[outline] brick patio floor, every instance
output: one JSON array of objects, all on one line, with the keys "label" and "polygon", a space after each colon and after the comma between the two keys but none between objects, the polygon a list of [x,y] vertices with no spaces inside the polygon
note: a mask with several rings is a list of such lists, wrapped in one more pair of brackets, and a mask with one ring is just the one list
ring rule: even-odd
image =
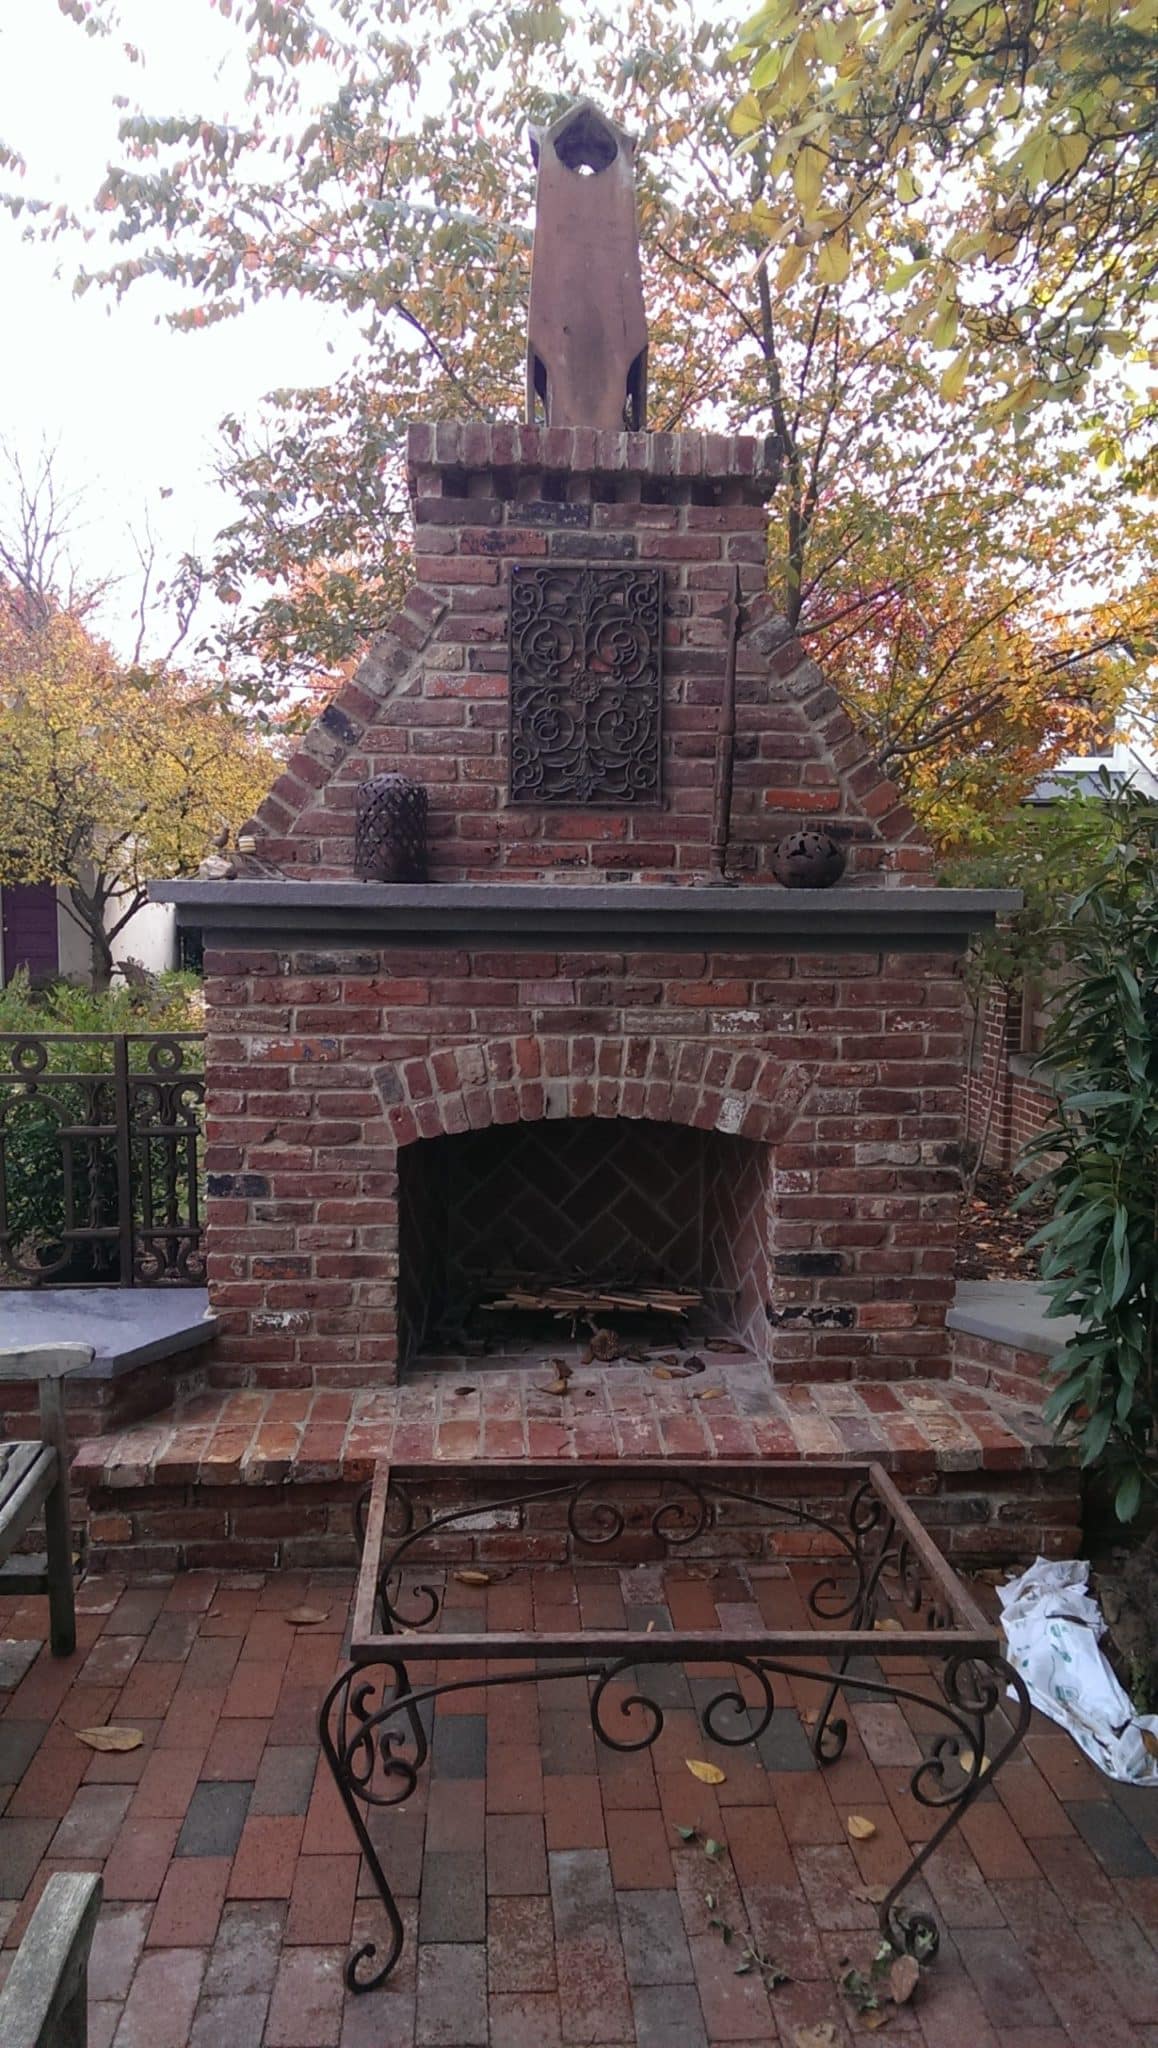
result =
[{"label": "brick patio floor", "polygon": [[[550,2048],[559,2043],[655,2048],[766,2044],[841,2047],[864,2033],[836,1984],[847,1958],[863,1967],[874,1949],[873,1911],[855,1892],[887,1881],[931,1823],[907,1790],[923,1715],[882,1704],[857,1706],[847,1754],[823,1775],[812,1768],[798,1712],[780,1712],[756,1752],[715,1749],[696,1727],[696,1674],[664,1673],[666,1728],[652,1749],[626,1758],[592,1744],[584,1681],[562,1680],[457,1696],[438,1717],[431,1761],[414,1796],[382,1823],[386,1858],[403,1900],[411,1939],[389,1987],[356,1999],[344,1990],[349,1940],[374,1931],[377,1917],[343,1813],[318,1766],[316,1705],[339,1660],[350,1580],[285,1572],[265,1578],[196,1573],[130,1584],[94,1577],[79,1589],[81,1645],[69,1661],[47,1655],[42,1602],[0,1600],[0,1919],[6,1964],[47,1875],[56,1869],[104,1870],[105,1902],[90,1969],[91,2048]],[[913,2004],[892,2016],[886,2037],[929,2048],[1158,2048],[1158,1794],[1108,1787],[1062,1734],[1038,1721],[1019,1756],[928,1868],[929,1890],[946,1934]],[[801,1579],[780,1567],[718,1568],[585,1570],[507,1574],[486,1588],[454,1586],[452,1607],[477,1625],[527,1626],[535,1599],[597,1625],[802,1624]],[[111,1721],[141,1729],[143,1746],[130,1754],[96,1755],[72,1731]],[[735,1966],[749,1933],[791,1976],[775,1991]],[[720,1760],[727,1779],[713,1791],[686,1772],[687,1756]],[[715,1861],[677,1835],[679,1825],[708,1830],[727,1850]],[[738,1936],[729,1946],[711,1926],[707,1891]],[[296,1627],[286,1617],[302,1605],[325,1611],[322,1624]],[[876,1824],[871,1840],[849,1839],[850,1813]]]}]

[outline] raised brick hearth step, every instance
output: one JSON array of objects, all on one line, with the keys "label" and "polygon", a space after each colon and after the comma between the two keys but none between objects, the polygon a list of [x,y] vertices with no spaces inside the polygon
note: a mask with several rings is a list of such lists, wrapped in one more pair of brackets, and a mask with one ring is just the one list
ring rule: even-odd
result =
[{"label": "raised brick hearth step", "polygon": [[170,1415],[79,1447],[73,1482],[88,1497],[90,1562],[99,1567],[175,1568],[349,1563],[354,1554],[350,1505],[380,1457],[409,1465],[470,1465],[483,1476],[487,1460],[710,1460],[739,1466],[751,1459],[879,1460],[915,1499],[946,1550],[960,1560],[1002,1561],[1036,1554],[1069,1555],[1077,1548],[1080,1502],[1078,1475],[1037,1414],[955,1381],[772,1386],[759,1366],[727,1361],[691,1381],[657,1381],[643,1370],[625,1367],[581,1369],[563,1400],[541,1390],[536,1373],[490,1371],[459,1379],[443,1373],[378,1392],[244,1390],[201,1395]]}]

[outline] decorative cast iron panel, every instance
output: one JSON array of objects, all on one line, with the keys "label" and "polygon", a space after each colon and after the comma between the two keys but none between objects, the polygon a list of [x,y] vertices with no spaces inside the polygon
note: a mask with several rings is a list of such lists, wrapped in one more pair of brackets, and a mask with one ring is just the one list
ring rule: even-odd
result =
[{"label": "decorative cast iron panel", "polygon": [[633,566],[512,566],[510,594],[510,801],[534,805],[656,805],[661,801],[662,568]]}]

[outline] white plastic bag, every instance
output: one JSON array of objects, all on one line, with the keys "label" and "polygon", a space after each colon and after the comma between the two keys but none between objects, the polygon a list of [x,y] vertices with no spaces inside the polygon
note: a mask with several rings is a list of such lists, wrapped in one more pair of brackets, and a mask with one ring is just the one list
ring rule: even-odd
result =
[{"label": "white plastic bag", "polygon": [[1121,1782],[1158,1785],[1158,1754],[1151,1754],[1143,1737],[1148,1735],[1158,1753],[1158,1716],[1137,1716],[1098,1643],[1106,1626],[1097,1602],[1088,1592],[1088,1562],[1052,1562],[1039,1558],[1020,1576],[998,1590],[1010,1662],[1024,1679],[1035,1707],[1062,1726],[1105,1774]]}]

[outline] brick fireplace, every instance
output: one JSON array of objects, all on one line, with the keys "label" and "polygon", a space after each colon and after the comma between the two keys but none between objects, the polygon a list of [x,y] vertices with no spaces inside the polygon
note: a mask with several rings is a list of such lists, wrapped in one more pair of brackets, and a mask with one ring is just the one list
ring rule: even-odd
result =
[{"label": "brick fireplace", "polygon": [[[80,1446],[73,1474],[88,1498],[88,1557],[118,1568],[346,1563],[354,1551],[352,1501],[383,1459],[416,1473],[421,1509],[576,1461],[703,1464],[739,1484],[751,1460],[814,1462],[817,1497],[842,1486],[841,1465],[870,1456],[892,1469],[958,1562],[1073,1552],[1079,1484],[1023,1387],[982,1358],[953,1373],[948,1349],[963,1080],[962,950],[1016,896],[940,889],[915,821],[770,596],[765,536],[781,451],[762,437],[646,431],[647,356],[629,138],[584,103],[536,137],[539,191],[531,285],[526,426],[455,421],[412,427],[407,448],[416,574],[402,609],[309,732],[230,858],[153,892],[204,933],[207,1001],[207,1268],[220,1334],[203,1384],[180,1393],[172,1414]],[[499,1528],[487,1557],[552,1559],[557,1531]],[[742,1513],[713,1533],[713,1557],[756,1556]],[[438,1535],[442,1557],[470,1561],[470,1540]]]},{"label": "brick fireplace", "polygon": [[[776,451],[752,438],[447,424],[410,430],[416,581],[402,613],[316,724],[253,822],[235,876],[162,888],[205,933],[209,1026],[208,1270],[225,1384],[387,1386],[440,1349],[484,1267],[648,1277],[702,1288],[709,1327],[737,1338],[782,1381],[942,1376],[948,1370],[944,1315],[951,1298],[963,1050],[959,957],[970,928],[993,918],[997,896],[931,888],[931,858],[906,807],[767,594],[764,532]],[[523,801],[512,774],[511,573],[530,563],[552,574],[642,564],[662,571],[662,669],[655,766],[659,800]],[[351,880],[356,791],[381,772],[406,773],[429,792],[430,875],[424,886]],[[771,877],[775,846],[797,826],[819,820],[847,854],[846,878],[827,890],[784,889]],[[733,770],[722,878],[712,870],[719,726],[729,667],[734,677]]]}]

